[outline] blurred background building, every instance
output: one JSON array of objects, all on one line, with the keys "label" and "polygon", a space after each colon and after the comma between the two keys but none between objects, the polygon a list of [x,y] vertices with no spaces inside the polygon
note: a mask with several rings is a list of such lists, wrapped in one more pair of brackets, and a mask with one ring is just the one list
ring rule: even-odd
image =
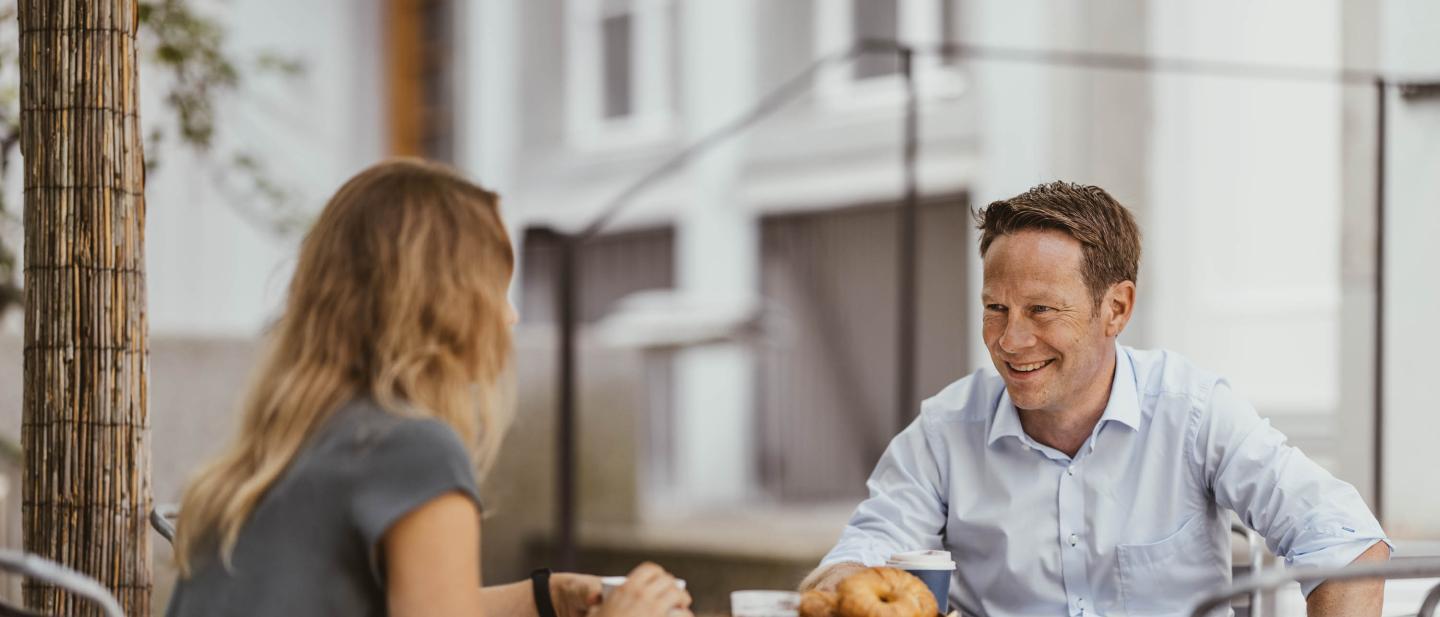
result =
[{"label": "blurred background building", "polygon": [[[579,231],[629,185],[733,119],[816,61],[868,37],[925,46],[947,41],[993,49],[1095,52],[1309,70],[1440,76],[1440,6],[1416,2],[1225,2],[1191,3],[938,0],[326,0],[201,2],[225,25],[235,50],[275,49],[305,63],[303,77],[252,81],[221,107],[221,140],[255,149],[312,214],[344,179],[383,156],[407,153],[450,162],[499,193],[521,258],[515,281],[518,416],[499,466],[486,481],[485,570],[488,581],[515,580],[548,558],[554,540],[557,253],[543,230]],[[1387,97],[1384,358],[1376,358],[1375,88],[1259,71],[1248,77],[1048,66],[993,55],[979,60],[917,56],[920,105],[917,400],[989,362],[978,335],[979,268],[970,210],[1053,178],[1099,184],[1135,211],[1145,234],[1138,313],[1121,342],[1176,350],[1229,378],[1295,445],[1366,494],[1404,554],[1440,554],[1440,483],[1434,475],[1440,418],[1428,386],[1440,329],[1431,316],[1440,305],[1432,264],[1439,262],[1440,99]],[[634,197],[581,251],[579,291],[580,550],[582,566],[614,573],[642,558],[657,559],[691,579],[698,596],[738,587],[790,587],[823,554],[864,492],[865,477],[899,424],[895,403],[897,205],[902,195],[903,82],[894,56],[868,55],[819,70],[801,96]],[[266,326],[278,314],[299,237],[264,224],[265,212],[225,196],[226,171],[179,151],[162,154],[147,189],[154,483],[157,501],[175,501],[187,474],[228,439],[233,409]],[[20,411],[20,320],[12,313],[0,334],[0,435],[17,442]],[[1376,360],[1384,364],[1383,448],[1375,448]],[[7,545],[18,546],[18,479],[6,499]],[[159,76],[141,69],[144,104],[158,110]],[[1376,501],[1375,460],[1384,488]]]}]

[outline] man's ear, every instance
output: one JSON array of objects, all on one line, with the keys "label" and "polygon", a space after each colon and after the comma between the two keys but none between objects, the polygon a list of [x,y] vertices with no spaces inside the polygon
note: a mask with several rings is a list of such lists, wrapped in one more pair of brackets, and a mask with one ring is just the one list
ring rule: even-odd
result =
[{"label": "man's ear", "polygon": [[1105,332],[1106,336],[1114,337],[1119,335],[1124,329],[1133,314],[1135,303],[1136,289],[1135,282],[1126,280],[1115,284],[1108,289],[1102,305],[1102,317],[1105,321]]}]

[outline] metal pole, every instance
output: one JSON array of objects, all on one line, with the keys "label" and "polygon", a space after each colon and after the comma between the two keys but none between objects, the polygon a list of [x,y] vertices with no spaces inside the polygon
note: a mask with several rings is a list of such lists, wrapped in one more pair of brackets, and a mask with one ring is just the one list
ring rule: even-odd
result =
[{"label": "metal pole", "polygon": [[557,319],[559,344],[558,379],[557,448],[558,452],[556,542],[555,567],[569,572],[575,570],[577,561],[576,534],[577,507],[576,492],[576,415],[575,404],[576,378],[575,335],[577,327],[577,259],[578,239],[573,235],[556,232],[554,236],[559,250],[557,274]]},{"label": "metal pole", "polygon": [[915,415],[916,310],[918,251],[918,196],[916,163],[918,155],[918,102],[914,79],[913,50],[906,45],[897,49],[906,91],[903,137],[902,163],[904,178],[904,198],[897,214],[897,333],[896,396],[897,432],[909,424]]},{"label": "metal pole", "polygon": [[1372,451],[1373,458],[1372,479],[1374,502],[1372,506],[1376,518],[1383,524],[1384,441],[1385,329],[1385,224],[1387,163],[1386,158],[1386,132],[1387,83],[1384,78],[1377,77],[1374,82],[1376,97],[1376,124],[1375,235],[1375,280],[1374,387]]}]

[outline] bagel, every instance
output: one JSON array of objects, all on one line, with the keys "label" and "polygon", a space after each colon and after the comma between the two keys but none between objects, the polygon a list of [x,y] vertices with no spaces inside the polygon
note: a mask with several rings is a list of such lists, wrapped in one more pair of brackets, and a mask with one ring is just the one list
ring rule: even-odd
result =
[{"label": "bagel", "polygon": [[909,573],[899,569],[887,567],[876,567],[859,572],[842,580],[838,587],[838,617],[937,617],[938,605],[931,591],[920,579]]},{"label": "bagel", "polygon": [[834,592],[813,590],[802,594],[798,612],[799,617],[835,617],[838,603],[838,594]]}]

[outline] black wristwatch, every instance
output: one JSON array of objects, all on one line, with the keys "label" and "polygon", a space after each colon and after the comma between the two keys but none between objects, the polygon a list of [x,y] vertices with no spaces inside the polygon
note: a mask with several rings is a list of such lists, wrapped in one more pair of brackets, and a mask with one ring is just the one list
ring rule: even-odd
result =
[{"label": "black wristwatch", "polygon": [[532,572],[530,578],[532,582],[532,590],[534,601],[539,617],[557,617],[552,601],[549,582],[552,571],[546,567]]}]

